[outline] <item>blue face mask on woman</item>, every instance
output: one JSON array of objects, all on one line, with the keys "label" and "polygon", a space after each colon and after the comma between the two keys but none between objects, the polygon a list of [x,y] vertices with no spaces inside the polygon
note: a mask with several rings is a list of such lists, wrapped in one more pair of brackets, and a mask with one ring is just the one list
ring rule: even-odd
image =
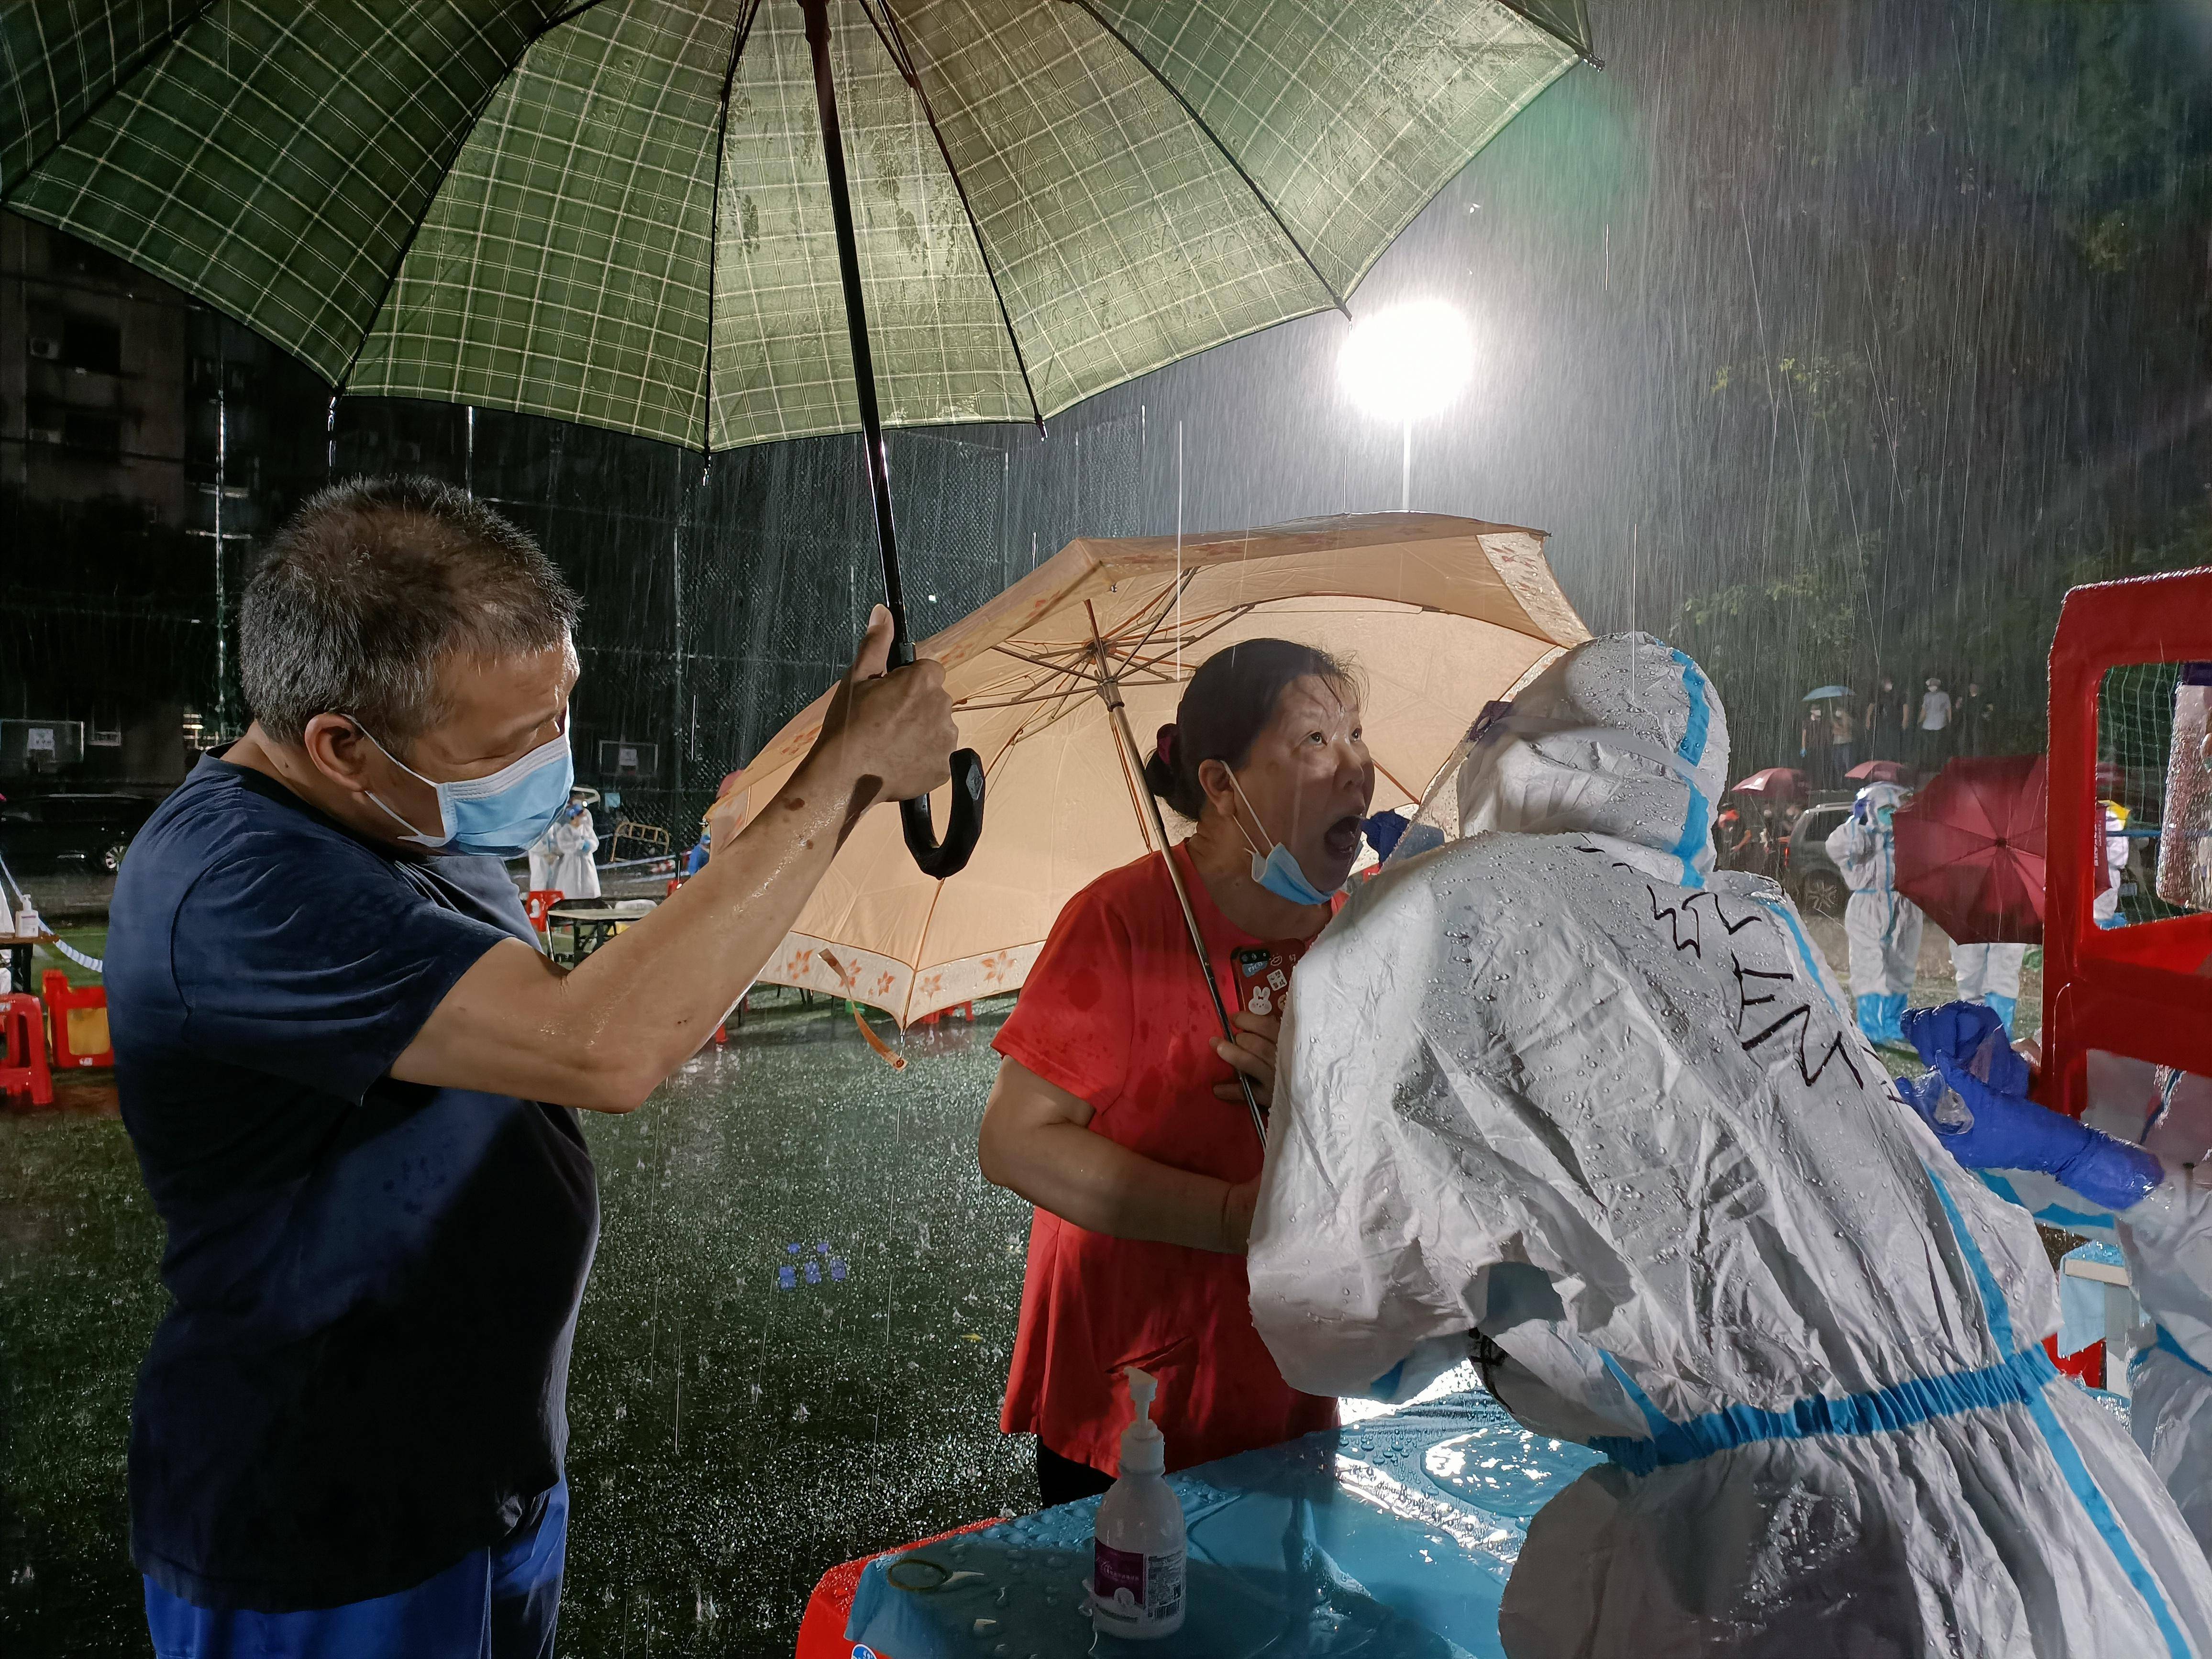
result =
[{"label": "blue face mask on woman", "polygon": [[[1253,880],[1266,890],[1294,903],[1304,905],[1326,905],[1332,896],[1316,888],[1307,878],[1301,866],[1282,842],[1275,841],[1266,855],[1261,854],[1239,820],[1238,828],[1251,849],[1250,873]],[[1230,773],[1231,780],[1246,809],[1265,835],[1266,827],[1243,793],[1233,771]]]},{"label": "blue face mask on woman", "polygon": [[441,816],[441,834],[423,834],[372,791],[368,797],[404,829],[404,841],[432,849],[513,856],[525,853],[538,840],[568,801],[574,781],[573,757],[564,714],[560,732],[553,738],[486,778],[437,783],[409,769],[356,721],[356,726],[392,763],[434,791]]}]

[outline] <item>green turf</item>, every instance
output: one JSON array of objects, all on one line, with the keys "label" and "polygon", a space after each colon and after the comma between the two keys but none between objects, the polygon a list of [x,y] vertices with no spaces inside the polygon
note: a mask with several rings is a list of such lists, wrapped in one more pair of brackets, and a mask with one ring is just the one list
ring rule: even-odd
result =
[{"label": "green turf", "polygon": [[[580,1324],[570,1388],[572,1524],[561,1655],[789,1655],[807,1592],[828,1565],[948,1525],[1034,1505],[1030,1443],[1000,1437],[995,1424],[1022,1278],[1028,1209],[978,1176],[973,1140],[993,1069],[989,1022],[915,1032],[898,1073],[866,1048],[847,1015],[819,1007],[766,1013],[726,1050],[708,1052],[628,1119],[588,1118],[605,1216],[604,1235]],[[161,1304],[154,1272],[161,1240],[119,1122],[79,1115],[0,1115],[0,1651],[12,1658],[145,1653],[136,1580],[125,1557],[123,1464],[132,1376]],[[779,1291],[776,1267],[812,1258],[825,1240],[848,1277]]]}]

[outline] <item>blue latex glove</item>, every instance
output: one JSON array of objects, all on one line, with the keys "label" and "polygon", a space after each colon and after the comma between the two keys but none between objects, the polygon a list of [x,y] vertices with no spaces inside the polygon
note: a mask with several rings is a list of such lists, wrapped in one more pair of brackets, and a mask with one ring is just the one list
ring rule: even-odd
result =
[{"label": "blue latex glove", "polygon": [[1863,824],[1869,823],[1869,806],[1867,799],[1863,796],[1854,801],[1850,816],[1855,821]]},{"label": "blue latex glove", "polygon": [[2165,1171],[2154,1156],[2019,1096],[1994,1091],[1966,1071],[1944,1061],[1933,1073],[1899,1082],[1899,1094],[1934,1131],[1956,1159],[1966,1167],[2040,1170],[2092,1202],[2116,1212],[2130,1207],[2161,1182]]},{"label": "blue latex glove", "polygon": [[1362,829],[1366,839],[1374,848],[1379,860],[1388,860],[1408,826],[1409,820],[1400,813],[1384,812],[1362,819]]},{"label": "blue latex glove", "polygon": [[2026,1097],[2033,1078],[2027,1062],[2012,1048],[1999,1014],[1987,1006],[1954,1001],[1936,1008],[1908,1010],[1902,1018],[1902,1030],[1926,1065],[1940,1067],[1947,1064],[1965,1072],[1997,1093]]}]

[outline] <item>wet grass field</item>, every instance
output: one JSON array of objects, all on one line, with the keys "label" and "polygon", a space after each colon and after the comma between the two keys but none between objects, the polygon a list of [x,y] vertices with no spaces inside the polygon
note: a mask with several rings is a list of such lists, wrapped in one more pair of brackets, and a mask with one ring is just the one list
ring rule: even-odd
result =
[{"label": "wet grass field", "polygon": [[[835,1562],[968,1520],[1035,1507],[1031,1443],[999,1436],[997,1413],[1018,1301],[1029,1211],[976,1174],[973,1139],[995,1062],[988,1042],[1000,1009],[910,1034],[899,1073],[866,1048],[847,1013],[817,1005],[762,1012],[726,1049],[707,1051],[629,1118],[586,1117],[603,1194],[604,1235],[580,1318],[569,1390],[574,1511],[559,1652],[564,1656],[789,1656],[807,1594]],[[155,1272],[161,1240],[106,1083],[73,1084],[68,1111],[0,1115],[0,1651],[15,1659],[148,1652],[126,1536],[123,1465],[132,1378],[163,1302]]]}]

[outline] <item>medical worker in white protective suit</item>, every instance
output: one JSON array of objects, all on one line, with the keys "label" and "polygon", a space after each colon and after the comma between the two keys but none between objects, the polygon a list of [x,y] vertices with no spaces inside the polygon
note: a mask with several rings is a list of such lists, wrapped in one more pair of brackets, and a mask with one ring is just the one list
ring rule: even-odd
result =
[{"label": "medical worker in white protective suit", "polygon": [[1981,1009],[1954,1004],[1907,1015],[1907,1031],[1934,1072],[1906,1087],[1907,1096],[1960,1162],[1986,1170],[1991,1184],[2053,1225],[2116,1240],[2127,1260],[2131,1285],[2154,1330],[2130,1367],[2131,1429],[2203,1547],[2212,1553],[2212,1182],[2197,1170],[2212,1170],[2212,1080],[2113,1056],[2092,1055],[2088,1109],[2075,1121],[2026,1098],[2030,1073]]},{"label": "medical worker in white protective suit", "polygon": [[1956,1164],[1893,1090],[1786,899],[1765,879],[1713,870],[1707,816],[1728,775],[1724,718],[1703,672],[1657,640],[1628,635],[1576,647],[1483,728],[1460,775],[1462,839],[1364,884],[1300,965],[1280,1045],[1273,1124],[1249,1261],[1255,1320],[1288,1381],[1302,1390],[1406,1399],[1473,1349],[1491,1390],[1526,1426],[1607,1454],[1535,1516],[1502,1603],[1500,1634],[1515,1656],[2212,1655],[2212,1570],[2126,1431],[2051,1364],[2039,1342],[2057,1323],[2053,1275],[2029,1218]]},{"label": "medical worker in white protective suit", "polygon": [[601,896],[600,877],[592,859],[599,844],[588,805],[580,791],[562,807],[536,843],[528,849],[531,878],[534,889],[556,890],[568,899],[588,899]]},{"label": "medical worker in white protective suit", "polygon": [[1964,944],[1953,940],[1949,948],[1957,988],[1957,999],[1965,1003],[1986,1006],[1996,1013],[2008,1036],[2013,1030],[2027,945],[2011,943]]},{"label": "medical worker in white protective suit", "polygon": [[1849,975],[1859,1025],[1872,1042],[1903,1042],[1900,1019],[1915,979],[1923,917],[1917,906],[1896,892],[1893,815],[1906,793],[1896,785],[1876,783],[1860,791],[1850,816],[1826,838],[1826,848],[1850,890],[1844,917],[1849,947]]}]

